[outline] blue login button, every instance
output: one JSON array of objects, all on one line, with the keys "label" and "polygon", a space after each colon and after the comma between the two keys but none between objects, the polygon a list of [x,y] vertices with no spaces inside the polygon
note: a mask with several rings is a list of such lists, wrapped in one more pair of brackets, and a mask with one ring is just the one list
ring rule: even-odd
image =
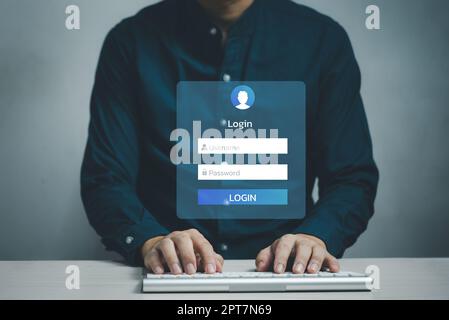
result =
[{"label": "blue login button", "polygon": [[288,205],[288,189],[198,189],[198,205]]}]

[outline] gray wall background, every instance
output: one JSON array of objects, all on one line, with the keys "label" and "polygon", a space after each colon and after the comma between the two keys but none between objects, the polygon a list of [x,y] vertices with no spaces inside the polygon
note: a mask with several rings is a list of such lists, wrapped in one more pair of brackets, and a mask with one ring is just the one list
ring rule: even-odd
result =
[{"label": "gray wall background", "polygon": [[[98,238],[87,222],[79,195],[79,171],[87,133],[89,98],[99,51],[105,35],[114,24],[154,1],[142,0],[1,0],[0,5],[0,259],[83,259],[106,258],[115,256],[105,252]],[[356,245],[347,251],[346,257],[449,256],[449,154],[448,150],[449,124],[449,43],[446,38],[449,33],[449,2],[445,0],[307,0],[302,2],[332,16],[346,28],[352,40],[363,74],[363,95],[374,142],[375,156],[381,171],[381,179],[374,218]],[[81,31],[65,30],[65,6],[76,3],[81,8]],[[368,31],[365,27],[365,9],[368,4],[378,4],[381,9],[381,31]]]}]

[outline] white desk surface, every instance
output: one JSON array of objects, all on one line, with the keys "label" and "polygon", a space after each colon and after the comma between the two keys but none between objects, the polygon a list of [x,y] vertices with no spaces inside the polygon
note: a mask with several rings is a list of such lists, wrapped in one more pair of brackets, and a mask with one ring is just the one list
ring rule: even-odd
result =
[{"label": "white desk surface", "polygon": [[[381,289],[370,292],[310,292],[268,293],[209,293],[155,294],[141,293],[141,269],[129,267],[121,263],[106,261],[0,261],[0,299],[162,299],[166,300],[177,299],[187,300],[218,299],[250,299],[254,300],[273,299],[449,299],[449,258],[423,259],[341,259],[342,270],[358,272],[363,272],[368,265],[377,265],[380,269],[380,283]],[[74,264],[80,267],[80,290],[68,290],[65,286],[66,275],[66,266]],[[247,271],[254,268],[254,262],[250,260],[228,260],[225,264],[225,271]]]}]

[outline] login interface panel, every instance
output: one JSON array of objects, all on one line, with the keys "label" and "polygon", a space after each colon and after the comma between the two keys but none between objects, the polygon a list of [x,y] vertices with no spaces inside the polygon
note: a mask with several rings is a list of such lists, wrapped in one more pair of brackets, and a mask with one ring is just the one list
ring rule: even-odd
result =
[{"label": "login interface panel", "polygon": [[184,219],[301,219],[305,216],[306,160],[306,91],[304,82],[179,82],[177,86],[177,128],[170,137],[174,144],[171,153],[171,160],[176,166],[176,175],[177,179],[176,192],[177,216]]}]

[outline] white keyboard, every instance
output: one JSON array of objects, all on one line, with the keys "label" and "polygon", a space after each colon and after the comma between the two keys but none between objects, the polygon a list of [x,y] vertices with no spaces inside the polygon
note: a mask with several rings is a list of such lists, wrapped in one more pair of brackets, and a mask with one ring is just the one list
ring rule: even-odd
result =
[{"label": "white keyboard", "polygon": [[256,292],[308,291],[369,291],[374,280],[369,275],[350,272],[329,273],[331,272],[320,272],[316,274],[295,274],[290,272],[279,274],[268,272],[224,272],[212,274],[198,273],[192,275],[184,274],[179,275],[167,274],[158,275],[150,273],[145,274],[143,280],[143,292]]}]

